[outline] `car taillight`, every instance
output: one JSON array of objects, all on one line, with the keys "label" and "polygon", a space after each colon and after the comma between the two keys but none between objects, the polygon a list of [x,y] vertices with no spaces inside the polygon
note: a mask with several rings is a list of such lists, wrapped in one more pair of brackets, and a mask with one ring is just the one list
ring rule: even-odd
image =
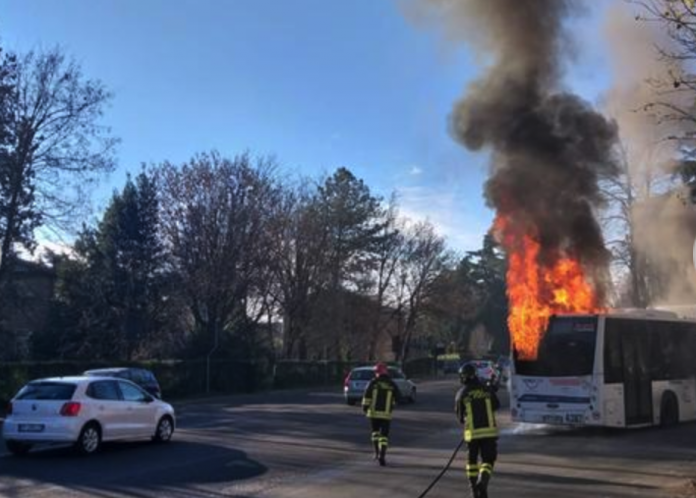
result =
[{"label": "car taillight", "polygon": [[348,387],[349,385],[350,379],[350,375],[349,375],[345,377],[344,382],[344,387]]},{"label": "car taillight", "polygon": [[13,407],[12,402],[9,402],[7,406],[6,413],[8,416],[11,415],[12,415],[13,409]]},{"label": "car taillight", "polygon": [[65,416],[77,416],[79,413],[82,405],[78,402],[66,402],[62,407],[60,411],[60,415]]}]

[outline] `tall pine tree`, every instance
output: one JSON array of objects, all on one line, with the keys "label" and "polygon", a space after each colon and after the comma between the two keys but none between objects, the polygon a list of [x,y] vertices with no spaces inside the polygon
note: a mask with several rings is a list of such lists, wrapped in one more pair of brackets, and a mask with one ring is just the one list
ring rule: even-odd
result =
[{"label": "tall pine tree", "polygon": [[166,255],[158,234],[158,210],[157,189],[152,179],[145,173],[141,173],[134,181],[129,177],[121,193],[115,193],[96,230],[84,229],[75,245],[76,259],[62,262],[59,266],[58,297],[61,311],[58,323],[63,325],[64,351],[66,356],[80,356],[89,354],[95,357],[122,360],[133,360],[140,356],[158,356],[159,334],[164,328],[165,289],[166,277],[165,271]]}]

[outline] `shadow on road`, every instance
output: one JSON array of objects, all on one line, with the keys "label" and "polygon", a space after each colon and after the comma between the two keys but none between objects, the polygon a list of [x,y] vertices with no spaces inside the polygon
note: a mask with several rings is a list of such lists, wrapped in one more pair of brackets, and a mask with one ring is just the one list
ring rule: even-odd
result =
[{"label": "shadow on road", "polygon": [[[575,476],[543,475],[543,483],[547,485],[564,486],[589,486],[593,487],[602,486],[611,486],[632,488],[655,489],[651,486],[644,485],[637,483],[624,483],[608,480]],[[517,482],[531,481],[536,483],[540,481],[540,476],[521,473],[509,472],[499,472],[500,476],[513,479]]]},{"label": "shadow on road", "polygon": [[669,428],[652,427],[633,429],[603,428],[572,428],[556,427],[533,424],[511,424],[502,431],[505,436],[512,436],[500,441],[504,452],[513,453],[527,453],[531,451],[556,456],[563,456],[571,447],[588,458],[617,458],[629,456],[636,461],[696,460],[696,448],[693,444],[696,434],[696,423],[690,422]]},{"label": "shadow on road", "polygon": [[225,447],[195,442],[173,441],[166,445],[154,445],[150,443],[119,443],[105,444],[98,454],[87,457],[77,455],[69,448],[51,448],[33,452],[24,457],[18,458],[9,456],[0,458],[0,497],[20,497],[36,485],[56,486],[82,492],[90,496],[111,496],[115,494],[138,497],[161,496],[227,496],[214,491],[215,484],[231,485],[235,482],[259,476],[268,472],[267,467],[253,460],[248,459],[245,452]]}]

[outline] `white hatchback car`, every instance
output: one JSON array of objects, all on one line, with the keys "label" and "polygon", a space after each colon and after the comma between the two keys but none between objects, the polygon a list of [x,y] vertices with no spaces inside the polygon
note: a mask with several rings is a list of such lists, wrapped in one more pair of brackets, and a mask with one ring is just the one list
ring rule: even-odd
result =
[{"label": "white hatchback car", "polygon": [[[373,366],[353,368],[344,381],[344,399],[348,405],[354,405],[361,401],[365,390],[370,381],[375,377]],[[415,403],[417,395],[417,388],[415,384],[407,378],[401,369],[394,367],[388,367],[389,375],[397,387],[398,391],[397,395],[399,402]]]},{"label": "white hatchback car", "polygon": [[26,384],[10,402],[3,428],[3,435],[8,450],[15,455],[24,455],[37,443],[72,443],[80,453],[89,454],[96,452],[103,441],[149,438],[157,442],[167,442],[171,439],[175,426],[175,412],[171,405],[155,398],[129,380],[88,376],[41,378]]}]

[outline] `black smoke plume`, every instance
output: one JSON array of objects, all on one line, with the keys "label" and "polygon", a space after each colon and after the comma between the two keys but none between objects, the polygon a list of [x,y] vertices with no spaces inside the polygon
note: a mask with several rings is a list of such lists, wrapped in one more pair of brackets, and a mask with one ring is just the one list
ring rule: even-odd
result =
[{"label": "black smoke plume", "polygon": [[442,17],[449,23],[450,34],[466,37],[478,48],[486,67],[483,76],[472,84],[452,114],[450,125],[453,136],[471,150],[491,150],[491,175],[485,187],[487,201],[516,233],[532,235],[541,245],[540,265],[551,264],[563,255],[579,259],[603,297],[602,276],[606,276],[610,255],[595,217],[595,210],[603,202],[598,184],[600,177],[618,174],[613,152],[617,137],[617,127],[577,96],[563,90],[561,82],[563,64],[572,58],[572,49],[563,23],[581,12],[583,2],[566,0],[425,0],[437,8]]}]

